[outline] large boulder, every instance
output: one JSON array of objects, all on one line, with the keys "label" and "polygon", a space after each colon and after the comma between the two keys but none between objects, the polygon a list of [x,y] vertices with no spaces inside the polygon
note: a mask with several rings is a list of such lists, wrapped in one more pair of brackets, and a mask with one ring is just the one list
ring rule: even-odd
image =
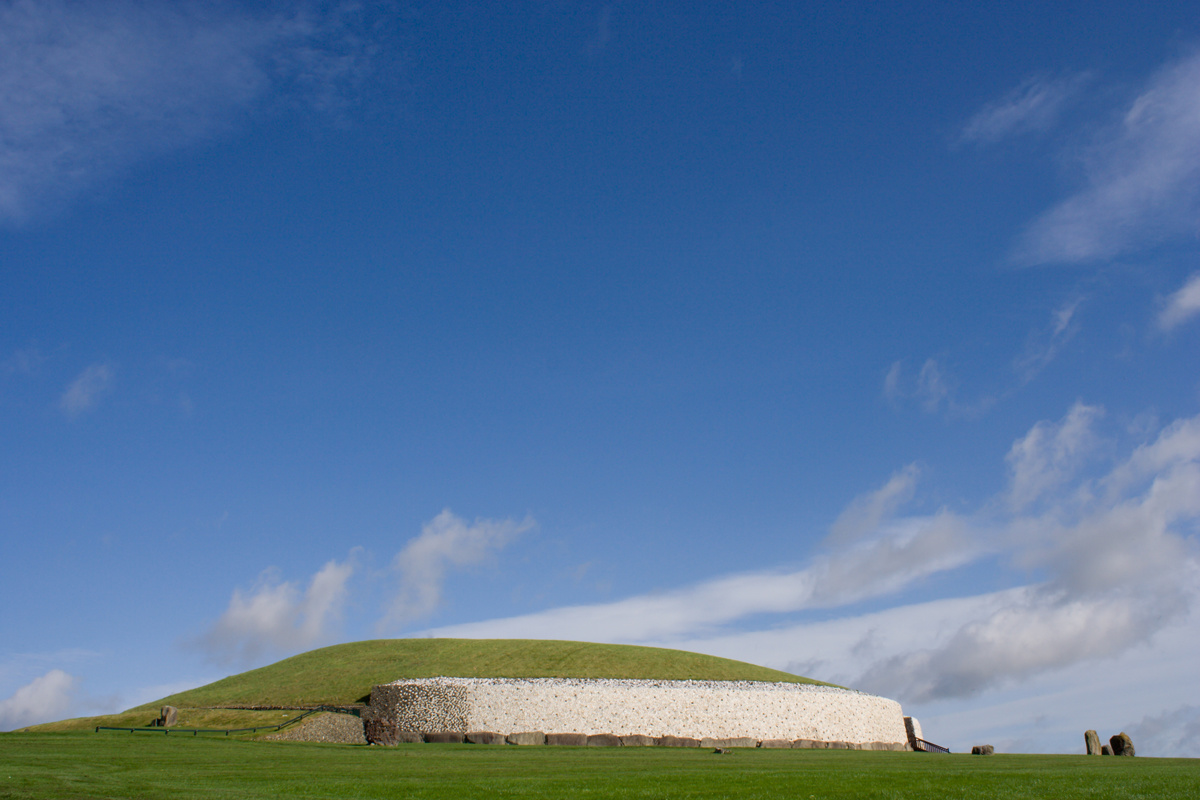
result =
[{"label": "large boulder", "polygon": [[1109,756],[1113,755],[1113,751],[1110,744],[1103,744],[1101,748],[1101,755]]},{"label": "large boulder", "polygon": [[363,716],[364,735],[368,743],[379,745],[394,745],[399,743],[397,725],[393,721]]},{"label": "large boulder", "polygon": [[1090,756],[1093,755],[1102,755],[1101,746],[1097,732],[1094,730],[1087,730],[1084,735],[1085,739],[1086,754]]},{"label": "large boulder", "polygon": [[770,749],[792,749],[792,744],[791,740],[774,738],[775,739],[764,739],[759,744],[759,748]]},{"label": "large boulder", "polygon": [[438,731],[434,732],[425,732],[423,738],[426,743],[447,744],[459,744],[463,743],[465,738],[463,733],[452,731]]},{"label": "large boulder", "polygon": [[165,705],[161,708],[159,718],[156,724],[160,727],[170,727],[176,725],[178,720],[178,708],[169,705]]},{"label": "large boulder", "polygon": [[1110,737],[1110,744],[1114,755],[1121,756],[1135,756],[1135,750],[1132,742],[1127,733],[1123,732]]},{"label": "large boulder", "polygon": [[994,747],[988,743],[984,745],[977,745],[972,747],[972,755],[990,755],[994,754]]}]

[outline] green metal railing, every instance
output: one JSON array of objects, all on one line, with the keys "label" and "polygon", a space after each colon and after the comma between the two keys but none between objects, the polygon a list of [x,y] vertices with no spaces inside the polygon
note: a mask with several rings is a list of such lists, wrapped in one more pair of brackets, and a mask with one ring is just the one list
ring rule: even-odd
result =
[{"label": "green metal railing", "polygon": [[317,713],[327,712],[332,713],[342,713],[360,716],[359,710],[331,707],[321,707],[308,710],[299,715],[277,725],[271,725],[232,729],[207,729],[185,728],[155,727],[122,727],[96,726],[94,732],[107,731],[122,731],[132,733],[144,732],[169,734],[173,732],[179,734],[191,733],[194,737],[200,733],[212,734],[221,733],[227,736],[232,733],[255,733],[261,730],[279,730],[294,724],[307,717]]}]

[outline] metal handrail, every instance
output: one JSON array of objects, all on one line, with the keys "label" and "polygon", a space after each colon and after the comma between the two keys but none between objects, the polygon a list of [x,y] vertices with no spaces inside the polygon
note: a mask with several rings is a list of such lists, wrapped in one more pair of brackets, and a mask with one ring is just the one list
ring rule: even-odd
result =
[{"label": "metal handrail", "polygon": [[155,727],[122,727],[96,726],[94,732],[107,731],[126,731],[132,733],[143,732],[168,734],[172,732],[179,733],[192,733],[194,737],[200,733],[222,733],[227,736],[232,733],[255,732],[262,730],[279,730],[285,727],[292,725],[309,716],[320,712],[346,713],[356,716],[361,716],[357,711],[333,707],[321,707],[308,710],[297,716],[277,725],[260,726],[248,728],[228,729],[198,729]]},{"label": "metal handrail", "polygon": [[920,752],[932,752],[950,754],[950,750],[948,748],[941,746],[920,738],[915,740],[918,746],[916,750]]}]

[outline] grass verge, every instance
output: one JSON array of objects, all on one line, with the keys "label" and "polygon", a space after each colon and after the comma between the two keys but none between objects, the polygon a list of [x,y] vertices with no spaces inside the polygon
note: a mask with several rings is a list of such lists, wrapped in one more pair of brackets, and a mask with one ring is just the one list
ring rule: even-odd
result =
[{"label": "grass verge", "polygon": [[786,750],[735,750],[726,756],[695,748],[577,748],[452,745],[404,745],[392,748],[226,740],[222,738],[156,737],[143,734],[0,734],[0,797],[7,798],[523,798],[800,798],[1099,798],[1194,798],[1200,796],[1200,760],[1016,755],[981,757],[879,752]]}]

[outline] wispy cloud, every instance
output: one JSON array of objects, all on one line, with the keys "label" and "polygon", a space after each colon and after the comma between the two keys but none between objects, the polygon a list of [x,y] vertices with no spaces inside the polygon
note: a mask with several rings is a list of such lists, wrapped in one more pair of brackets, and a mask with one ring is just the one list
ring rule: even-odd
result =
[{"label": "wispy cloud", "polygon": [[1051,79],[1044,77],[1030,78],[998,100],[988,104],[968,120],[960,134],[960,141],[979,144],[992,144],[1011,136],[1050,128],[1057,120],[1064,106],[1074,97],[1091,78],[1087,73]]},{"label": "wispy cloud", "polygon": [[126,0],[94,4],[67,0],[16,0],[0,4],[0,221],[18,221],[135,162],[230,128],[239,115],[287,95],[318,106],[331,106],[367,72],[370,49],[357,4],[304,2],[256,12],[228,2],[139,3]]},{"label": "wispy cloud", "polygon": [[442,587],[448,570],[478,564],[533,527],[535,522],[529,517],[523,521],[478,519],[471,524],[446,509],[423,527],[419,536],[412,540],[396,555],[392,566],[399,579],[399,587],[378,627],[381,632],[396,629],[433,613],[442,602]]},{"label": "wispy cloud", "polygon": [[59,409],[70,418],[75,418],[95,407],[101,398],[111,391],[115,378],[115,368],[109,363],[91,364],[69,385],[60,398]]},{"label": "wispy cloud", "polygon": [[1047,366],[1056,358],[1061,350],[1079,332],[1078,313],[1084,301],[1082,297],[1074,297],[1052,312],[1050,324],[1043,330],[1031,335],[1024,354],[1014,364],[1021,385],[1029,383]]},{"label": "wispy cloud", "polygon": [[1077,402],[1063,420],[1057,423],[1041,420],[1022,438],[1014,442],[1006,458],[1010,473],[1010,484],[1007,496],[1009,505],[1016,510],[1024,509],[1041,497],[1057,489],[1071,478],[1098,441],[1092,426],[1103,414],[1102,409]]},{"label": "wispy cloud", "polygon": [[[849,505],[829,543],[833,550],[801,569],[724,576],[667,593],[635,596],[611,603],[553,609],[530,615],[437,629],[436,636],[563,638],[666,644],[745,658],[752,652],[769,663],[819,666],[837,650],[838,665],[824,664],[824,677],[911,702],[967,697],[1082,662],[1123,654],[1183,617],[1193,603],[1200,567],[1191,533],[1200,522],[1200,416],[1175,422],[1104,470],[1095,470],[1096,459],[1111,451],[1097,431],[1103,409],[1078,403],[1061,420],[1040,422],[1009,449],[1009,484],[970,516],[944,511],[925,517],[894,517],[917,475],[909,468]],[[885,597],[940,571],[972,567],[985,559],[1011,564],[1014,576],[1034,576],[1034,582],[986,595],[948,599],[868,615],[754,631],[738,631],[735,624],[761,614],[787,614],[807,609],[847,609],[864,599]],[[875,530],[855,538],[877,520]]]},{"label": "wispy cloud", "polygon": [[910,490],[907,484],[916,479],[915,471],[906,470],[877,490],[855,500],[831,542],[835,551],[798,570],[765,570],[725,576],[673,591],[632,597],[616,602],[560,608],[513,618],[439,628],[433,633],[447,636],[525,638],[585,638],[598,641],[648,642],[710,632],[724,625],[752,615],[785,613],[814,608],[832,608],[893,593],[934,573],[960,566],[975,556],[974,545],[963,538],[963,521],[945,510],[928,517],[911,517],[898,522],[888,518]]},{"label": "wispy cloud", "polygon": [[885,485],[878,490],[859,496],[842,512],[834,523],[827,541],[833,544],[845,544],[860,540],[864,536],[875,532],[883,521],[894,516],[898,509],[912,498],[920,473],[919,467],[913,463],[893,475]]},{"label": "wispy cloud", "polygon": [[1170,331],[1200,314],[1200,271],[1192,274],[1181,288],[1167,298],[1165,306],[1160,313],[1157,320],[1159,328],[1164,331]]},{"label": "wispy cloud", "polygon": [[0,731],[7,731],[31,725],[63,718],[73,703],[78,686],[78,678],[58,669],[54,669],[19,688],[9,697],[0,701]]},{"label": "wispy cloud", "polygon": [[1014,259],[1023,264],[1086,262],[1118,256],[1131,250],[1192,232],[1200,205],[1200,81],[1200,52],[1195,52],[1158,72],[1126,111],[1120,123],[1096,138],[1090,149],[1081,155],[1086,167],[1086,186],[1032,222],[1015,248]]},{"label": "wispy cloud", "polygon": [[934,358],[928,358],[914,377],[910,378],[905,374],[904,363],[898,360],[891,365],[884,381],[884,395],[890,401],[915,400],[926,412],[935,413],[944,408],[954,408],[953,388],[945,373],[944,367]]},{"label": "wispy cloud", "polygon": [[235,588],[225,613],[194,643],[217,663],[253,663],[265,654],[293,652],[328,642],[334,637],[347,593],[347,583],[355,569],[352,559],[344,562],[329,561],[312,577],[303,592],[297,583],[280,581],[275,569],[264,572],[249,593]]}]

